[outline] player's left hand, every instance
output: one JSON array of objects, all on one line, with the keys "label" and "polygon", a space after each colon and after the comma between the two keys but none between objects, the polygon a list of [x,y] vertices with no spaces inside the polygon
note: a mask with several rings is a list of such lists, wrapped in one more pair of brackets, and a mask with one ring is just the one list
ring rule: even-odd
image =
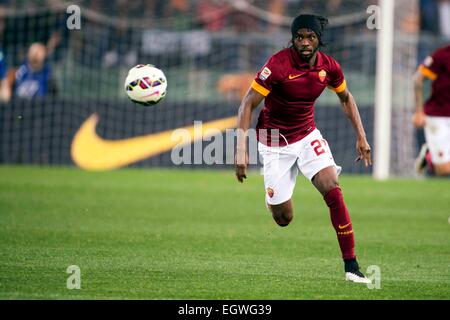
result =
[{"label": "player's left hand", "polygon": [[358,156],[355,161],[357,162],[358,161],[363,160],[366,167],[372,165],[371,154],[371,148],[367,141],[365,137],[364,137],[357,139],[356,147],[358,154]]}]

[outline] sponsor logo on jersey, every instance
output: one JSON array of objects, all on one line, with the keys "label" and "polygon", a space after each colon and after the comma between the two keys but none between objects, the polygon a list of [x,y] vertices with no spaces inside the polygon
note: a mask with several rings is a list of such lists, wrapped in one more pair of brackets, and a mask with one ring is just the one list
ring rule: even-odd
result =
[{"label": "sponsor logo on jersey", "polygon": [[325,79],[327,74],[325,70],[321,70],[318,74],[319,78],[321,82],[324,82]]},{"label": "sponsor logo on jersey", "polygon": [[260,79],[264,81],[265,80],[271,75],[271,70],[269,68],[265,67],[264,68],[261,72],[259,76]]}]

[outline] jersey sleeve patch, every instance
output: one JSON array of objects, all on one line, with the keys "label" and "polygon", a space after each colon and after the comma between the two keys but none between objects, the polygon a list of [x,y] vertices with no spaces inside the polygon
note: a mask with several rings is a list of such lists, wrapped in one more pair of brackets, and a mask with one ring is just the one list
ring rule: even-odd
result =
[{"label": "jersey sleeve patch", "polygon": [[270,93],[270,92],[271,91],[264,87],[254,80],[252,81],[251,87],[256,91],[265,97]]},{"label": "jersey sleeve patch", "polygon": [[259,78],[263,81],[264,81],[270,76],[272,72],[271,71],[268,67],[264,67],[264,68],[261,72],[259,76]]}]

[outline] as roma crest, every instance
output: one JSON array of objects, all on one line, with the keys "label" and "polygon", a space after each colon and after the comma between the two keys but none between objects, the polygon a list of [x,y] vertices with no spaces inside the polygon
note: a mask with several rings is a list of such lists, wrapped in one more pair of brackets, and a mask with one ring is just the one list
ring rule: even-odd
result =
[{"label": "as roma crest", "polygon": [[274,190],[272,188],[268,187],[266,191],[267,191],[267,193],[271,199],[274,195]]},{"label": "as roma crest", "polygon": [[321,82],[324,82],[327,74],[325,70],[321,70],[318,74],[319,78]]}]

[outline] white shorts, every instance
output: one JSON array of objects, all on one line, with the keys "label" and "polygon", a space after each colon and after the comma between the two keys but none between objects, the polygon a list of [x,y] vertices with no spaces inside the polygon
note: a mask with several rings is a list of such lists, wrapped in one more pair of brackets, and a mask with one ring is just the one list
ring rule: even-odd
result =
[{"label": "white shorts", "polygon": [[435,164],[442,164],[450,162],[450,117],[444,117],[426,116],[425,126],[424,128],[426,141],[431,155],[432,162]]},{"label": "white shorts", "polygon": [[266,203],[273,205],[280,204],[291,199],[299,170],[304,176],[310,180],[320,171],[325,168],[332,166],[336,168],[338,175],[341,171],[341,167],[336,165],[328,144],[321,134],[319,130],[315,129],[308,135],[301,140],[292,144],[282,147],[269,147],[259,142],[258,149],[263,161],[263,166],[264,182],[266,193]]}]

